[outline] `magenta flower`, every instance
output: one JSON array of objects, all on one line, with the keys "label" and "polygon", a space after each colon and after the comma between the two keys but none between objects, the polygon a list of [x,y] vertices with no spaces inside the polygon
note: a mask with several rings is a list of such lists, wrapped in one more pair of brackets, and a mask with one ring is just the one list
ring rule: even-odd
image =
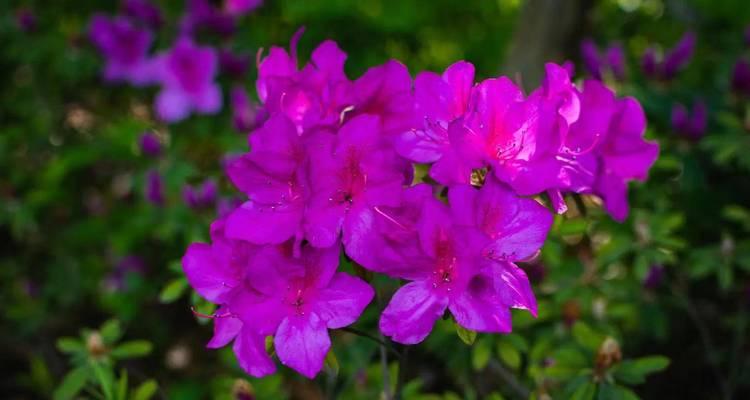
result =
[{"label": "magenta flower", "polygon": [[207,179],[200,185],[196,187],[189,185],[184,185],[182,190],[183,200],[187,206],[194,209],[207,208],[213,206],[216,202],[218,187],[216,183],[213,179]]},{"label": "magenta flower", "polygon": [[667,80],[674,78],[678,72],[686,66],[692,57],[694,51],[696,40],[696,35],[692,32],[686,32],[683,36],[673,48],[665,54],[662,66],[662,77]]},{"label": "magenta flower", "polygon": [[17,25],[23,32],[28,33],[35,31],[37,27],[37,18],[33,11],[29,8],[25,7],[20,7],[22,8],[17,9],[15,14],[16,20]]},{"label": "magenta flower", "polygon": [[124,14],[143,23],[146,26],[152,29],[157,29],[161,27],[164,21],[160,9],[148,0],[125,0],[123,3],[123,10]]},{"label": "magenta flower", "polygon": [[259,112],[242,85],[235,85],[230,92],[230,100],[232,111],[232,119],[234,128],[241,133],[248,133],[252,131],[263,122],[263,114]]},{"label": "magenta flower", "polygon": [[227,13],[234,16],[239,16],[244,15],[253,11],[259,7],[263,4],[263,0],[226,0],[224,3],[224,7]]},{"label": "magenta flower", "polygon": [[255,247],[240,241],[229,240],[224,237],[222,222],[217,220],[212,227],[212,244],[192,244],[183,258],[183,267],[191,285],[206,299],[222,305],[215,315],[215,333],[208,346],[212,348],[221,347],[234,340],[234,351],[242,368],[251,375],[258,377],[274,372],[275,367],[265,351],[263,337],[274,334],[274,348],[281,362],[312,379],[322,368],[324,359],[331,346],[327,329],[339,329],[354,322],[374,296],[374,290],[362,280],[336,270],[339,259],[339,247],[335,246],[326,249],[302,248],[300,258],[292,256],[291,245]]},{"label": "magenta flower", "polygon": [[412,81],[407,68],[397,60],[391,60],[383,64],[369,69],[359,78],[354,83],[354,110],[346,115],[351,118],[358,115],[367,114],[379,116],[382,124],[383,133],[391,139],[398,135],[415,127],[414,110],[414,99],[412,93]]},{"label": "magenta flower", "polygon": [[151,157],[156,157],[160,155],[162,150],[162,146],[160,141],[157,135],[153,133],[147,131],[142,134],[139,139],[139,146],[142,154]]},{"label": "magenta flower", "polygon": [[703,101],[699,100],[693,104],[692,113],[689,114],[687,108],[683,105],[678,103],[673,106],[671,116],[672,128],[678,133],[691,140],[699,140],[705,133],[707,125],[707,110],[706,105]]},{"label": "magenta flower", "polygon": [[600,149],[600,165],[594,192],[604,199],[605,209],[616,221],[622,221],[627,217],[629,208],[627,198],[627,183],[631,180],[645,180],[649,170],[658,157],[659,147],[657,143],[646,141],[643,137],[646,125],[645,115],[639,103],[634,98],[625,98],[618,101],[617,111]]},{"label": "magenta flower", "polygon": [[520,198],[490,177],[480,191],[468,185],[457,185],[449,189],[450,208],[433,199],[426,201],[417,228],[421,256],[413,260],[411,282],[400,288],[393,297],[381,316],[380,330],[398,343],[413,344],[421,342],[430,332],[434,323],[448,308],[458,324],[465,328],[481,332],[511,332],[510,308],[526,309],[536,316],[536,302],[525,273],[513,263],[536,253],[544,241],[552,220],[550,213],[533,200]]},{"label": "magenta flower", "polygon": [[398,195],[407,179],[401,167],[401,163],[393,150],[384,142],[379,118],[369,115],[362,115],[352,119],[341,127],[336,135],[321,133],[310,148],[309,178],[311,193],[305,217],[305,237],[314,247],[327,247],[333,245],[343,230],[343,243],[348,248],[351,239],[360,234],[360,220],[365,217],[372,207],[389,205],[394,206],[399,204]]},{"label": "magenta flower", "polygon": [[227,37],[232,35],[236,28],[234,16],[225,13],[221,10],[213,5],[210,0],[189,0],[187,3],[186,12],[180,22],[180,33],[183,35],[192,36],[198,33],[202,30],[212,31],[221,36]]},{"label": "magenta flower", "polygon": [[219,62],[222,73],[229,75],[231,78],[242,81],[245,77],[250,64],[251,58],[249,54],[235,53],[227,49],[222,49],[219,54]]},{"label": "magenta flower", "polygon": [[158,66],[162,89],[156,98],[155,105],[159,118],[167,122],[177,122],[185,118],[193,111],[204,114],[212,114],[220,111],[222,100],[220,88],[214,81],[217,71],[217,56],[215,50],[209,47],[196,46],[189,38],[180,38],[174,45],[172,49],[159,57]]},{"label": "magenta flower", "polygon": [[654,46],[649,46],[645,51],[641,59],[641,68],[644,74],[645,75],[650,78],[656,78],[658,74],[659,66],[658,55],[657,50]]},{"label": "magenta flower", "polygon": [[335,126],[340,123],[344,110],[351,105],[351,83],[345,75],[343,69],[346,56],[333,41],[324,41],[313,52],[309,63],[297,70],[296,45],[304,30],[300,29],[291,40],[290,53],[279,47],[272,47],[269,54],[258,64],[258,79],[256,85],[259,98],[268,114],[283,113],[294,123],[300,133],[304,130],[318,125]]},{"label": "magenta flower", "polygon": [[474,84],[474,66],[462,60],[448,67],[442,76],[431,72],[421,72],[415,80],[415,113],[419,128],[413,128],[402,133],[396,137],[395,147],[399,154],[406,158],[419,163],[433,163],[430,170],[430,176],[438,182],[445,185],[456,183],[469,183],[471,168],[460,157],[450,139],[449,126],[467,112]]},{"label": "magenta flower", "polygon": [[739,59],[735,64],[733,69],[731,81],[731,87],[735,93],[746,96],[750,96],[750,63],[744,59]]},{"label": "magenta flower", "polygon": [[581,54],[584,67],[593,79],[602,80],[604,74],[608,72],[612,74],[616,79],[620,80],[624,79],[625,71],[625,55],[622,46],[618,43],[614,43],[607,48],[602,55],[596,44],[592,39],[585,39],[581,44]]},{"label": "magenta flower", "polygon": [[146,181],[145,188],[144,192],[146,200],[155,205],[159,206],[163,205],[165,201],[164,194],[163,182],[161,176],[157,170],[150,170],[146,175]]},{"label": "magenta flower", "polygon": [[302,222],[309,191],[304,167],[307,157],[305,151],[307,138],[301,138],[292,122],[283,115],[276,114],[250,136],[251,152],[241,156],[229,163],[226,171],[234,185],[248,196],[248,201],[229,216],[227,223],[227,233],[229,237],[245,240],[258,244],[279,244],[293,237],[302,238]]},{"label": "magenta flower", "polygon": [[104,79],[111,82],[127,82],[137,86],[141,86],[155,82],[157,76],[152,62],[148,57],[148,52],[153,40],[153,36],[149,31],[134,26],[128,19],[121,17],[110,18],[101,14],[97,14],[92,18],[89,33],[90,39],[100,51],[105,58],[105,67],[103,73]]}]

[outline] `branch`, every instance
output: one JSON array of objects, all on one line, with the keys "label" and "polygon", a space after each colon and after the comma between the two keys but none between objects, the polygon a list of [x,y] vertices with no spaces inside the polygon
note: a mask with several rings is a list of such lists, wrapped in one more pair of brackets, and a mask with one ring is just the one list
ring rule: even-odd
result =
[{"label": "branch", "polygon": [[494,359],[490,360],[488,365],[490,369],[497,373],[500,377],[513,391],[519,398],[528,399],[531,393],[531,390],[521,383],[512,372],[508,371],[501,363]]}]

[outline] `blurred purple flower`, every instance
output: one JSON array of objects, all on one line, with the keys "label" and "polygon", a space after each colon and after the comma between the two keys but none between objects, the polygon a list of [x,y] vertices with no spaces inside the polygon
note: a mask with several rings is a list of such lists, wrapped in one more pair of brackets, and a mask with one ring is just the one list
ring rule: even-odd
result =
[{"label": "blurred purple flower", "polygon": [[622,46],[618,43],[614,43],[607,48],[603,55],[593,40],[589,38],[582,41],[581,46],[581,56],[584,67],[589,74],[595,79],[602,80],[605,72],[611,72],[615,79],[620,80],[624,79],[625,73],[625,55]]},{"label": "blurred purple flower", "polygon": [[694,52],[696,37],[695,33],[691,32],[686,32],[680,40],[670,51],[665,54],[662,69],[662,77],[667,80],[673,79],[675,75],[688,64]]},{"label": "blurred purple flower", "polygon": [[148,58],[148,52],[153,40],[152,34],[146,30],[135,26],[127,19],[123,17],[110,18],[101,14],[97,14],[92,18],[89,31],[90,38],[105,58],[104,79],[113,82],[125,81],[137,86],[142,86],[155,82],[157,77],[153,62]]},{"label": "blurred purple flower", "polygon": [[184,185],[182,192],[184,202],[190,207],[194,209],[207,208],[215,204],[218,190],[218,187],[216,183],[213,179],[208,179],[196,188],[190,185]]},{"label": "blurred purple flower", "polygon": [[151,157],[155,157],[160,155],[162,150],[161,142],[156,134],[147,131],[142,134],[139,139],[139,145],[140,149],[143,154]]},{"label": "blurred purple flower", "polygon": [[214,48],[198,46],[188,38],[184,37],[177,40],[172,49],[159,57],[158,65],[162,88],[161,92],[157,95],[155,106],[159,118],[167,122],[177,122],[187,117],[193,111],[204,114],[214,114],[220,110],[222,103],[222,98],[220,88],[214,81],[217,72],[218,62]]},{"label": "blurred purple flower", "polygon": [[220,198],[217,202],[217,218],[222,219],[226,217],[233,211],[237,208],[242,205],[243,200],[237,197],[228,197],[226,198]]},{"label": "blurred purple flower", "polygon": [[244,15],[253,11],[262,5],[263,0],[226,0],[224,4],[225,11],[229,14],[235,16],[239,16]]},{"label": "blurred purple flower", "polygon": [[747,60],[743,59],[739,59],[736,63],[733,70],[731,84],[732,88],[736,93],[741,95],[750,96],[750,64]]},{"label": "blurred purple flower", "polygon": [[643,285],[645,288],[653,290],[660,286],[664,279],[665,275],[665,268],[660,265],[656,264],[651,266],[646,277],[643,282]]},{"label": "blurred purple flower", "polygon": [[233,125],[236,130],[241,133],[249,133],[263,123],[259,118],[260,114],[256,105],[252,101],[244,88],[240,85],[237,85],[232,88],[230,95],[230,99],[233,115]]},{"label": "blurred purple flower", "polygon": [[230,36],[234,33],[236,28],[233,16],[224,13],[216,7],[208,0],[188,0],[186,12],[180,23],[180,29],[182,34],[191,36],[195,34],[200,30],[209,30],[226,37]]},{"label": "blurred purple flower", "polygon": [[148,27],[155,30],[161,27],[164,21],[160,9],[148,0],[125,0],[123,4],[123,13],[132,18],[139,21]]},{"label": "blurred purple flower", "polygon": [[239,53],[235,53],[227,49],[222,49],[219,54],[219,63],[222,72],[234,79],[239,80],[243,80],[245,77],[251,61],[251,58],[249,54]]},{"label": "blurred purple flower", "polygon": [[37,26],[37,18],[31,9],[26,7],[23,7],[16,10],[16,22],[19,28],[24,32],[29,33],[35,31]]},{"label": "blurred purple flower", "polygon": [[673,129],[678,133],[691,140],[699,140],[705,133],[707,125],[707,108],[705,102],[698,100],[693,104],[692,114],[690,114],[685,106],[678,103],[673,106],[671,119]]},{"label": "blurred purple flower", "polygon": [[575,76],[575,64],[574,62],[570,60],[565,60],[567,61],[563,62],[562,67],[566,70],[568,74],[571,78]]},{"label": "blurred purple flower", "polygon": [[645,51],[642,57],[641,62],[641,67],[644,74],[645,75],[650,78],[656,78],[658,73],[659,65],[657,53],[657,49],[653,46],[649,46]]},{"label": "blurred purple flower", "polygon": [[125,289],[126,279],[129,274],[136,274],[141,275],[145,273],[146,269],[146,264],[141,257],[134,255],[129,255],[124,257],[115,264],[113,270],[105,277],[105,284],[108,289],[115,291],[119,291]]},{"label": "blurred purple flower", "polygon": [[163,182],[161,177],[157,170],[150,170],[146,176],[146,181],[145,194],[146,200],[157,206],[162,206],[164,203]]}]

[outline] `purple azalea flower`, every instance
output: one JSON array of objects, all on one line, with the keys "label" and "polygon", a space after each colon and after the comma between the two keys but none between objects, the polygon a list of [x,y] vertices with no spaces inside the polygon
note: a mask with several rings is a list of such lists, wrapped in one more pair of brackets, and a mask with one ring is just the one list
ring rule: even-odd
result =
[{"label": "purple azalea flower", "polygon": [[180,38],[175,44],[172,49],[159,57],[159,66],[162,89],[156,98],[155,105],[157,113],[161,119],[167,122],[177,122],[187,117],[191,111],[206,114],[212,114],[220,111],[222,100],[220,88],[214,81],[217,71],[217,56],[215,50],[209,47],[196,46],[189,38]]},{"label": "purple azalea flower", "polygon": [[242,200],[236,197],[227,197],[225,198],[220,198],[217,202],[217,215],[219,219],[224,219],[229,216],[229,214],[242,205]]},{"label": "purple azalea flower", "polygon": [[602,71],[602,63],[598,47],[592,39],[589,38],[582,41],[581,46],[581,55],[583,64],[585,69],[594,79],[601,80],[602,76],[601,69]]},{"label": "purple azalea flower", "polygon": [[123,5],[123,10],[124,14],[139,21],[148,27],[155,30],[161,27],[164,21],[160,9],[148,0],[124,0]]},{"label": "purple azalea flower", "polygon": [[146,177],[145,196],[146,200],[157,206],[161,206],[165,203],[163,184],[161,176],[156,170],[151,170],[147,173]]},{"label": "purple azalea flower", "polygon": [[431,72],[421,72],[415,80],[415,113],[421,127],[407,130],[396,137],[395,148],[401,156],[419,163],[433,163],[429,173],[431,177],[441,184],[448,185],[455,183],[470,183],[471,169],[459,156],[451,142],[449,131],[450,124],[462,117],[467,111],[474,84],[474,65],[464,61],[460,61],[448,67],[442,76]]},{"label": "purple azalea flower", "polygon": [[562,67],[566,70],[568,74],[571,78],[575,76],[575,70],[576,72],[575,64],[574,62],[570,60],[565,60],[567,61],[563,62]]},{"label": "purple azalea flower", "polygon": [[652,265],[649,270],[648,273],[643,282],[643,285],[645,288],[653,290],[659,287],[663,281],[665,276],[665,268],[660,265]]},{"label": "purple azalea flower", "polygon": [[252,376],[260,377],[274,372],[275,366],[265,351],[264,340],[265,335],[274,335],[274,348],[281,362],[312,379],[323,368],[323,361],[331,346],[327,330],[341,328],[354,322],[374,296],[374,290],[364,281],[336,270],[339,260],[339,246],[321,249],[304,246],[299,257],[293,255],[291,244],[259,247],[225,238],[221,219],[212,225],[212,244],[191,244],[183,259],[183,268],[192,287],[207,300],[221,305],[215,316],[215,334],[207,346],[211,348],[223,347],[234,339],[233,348],[241,367]]},{"label": "purple azalea flower", "polygon": [[641,62],[641,68],[645,76],[652,78],[656,78],[658,75],[660,66],[659,65],[657,49],[653,46],[649,46],[645,51],[642,57]]},{"label": "purple azalea flower", "polygon": [[283,113],[294,123],[300,133],[304,130],[319,125],[333,127],[340,123],[344,110],[352,105],[351,96],[352,84],[344,74],[343,66],[347,56],[340,50],[335,42],[329,40],[322,43],[313,51],[310,62],[300,69],[297,68],[296,46],[304,30],[300,28],[290,42],[290,52],[278,47],[272,47],[268,56],[262,59],[258,66],[258,78],[256,85],[258,96],[268,114]]},{"label": "purple azalea flower", "polygon": [[123,290],[125,287],[127,275],[132,274],[143,275],[146,270],[146,264],[141,257],[134,255],[128,255],[117,262],[109,275],[105,279],[105,283],[107,287],[113,290]]},{"label": "purple azalea flower", "polygon": [[233,125],[236,130],[241,133],[248,133],[252,131],[263,122],[263,116],[261,112],[260,114],[245,90],[241,85],[235,85],[230,92],[230,100],[233,116]]},{"label": "purple azalea flower", "polygon": [[125,81],[137,86],[141,86],[154,83],[157,77],[153,62],[148,57],[148,52],[153,40],[153,36],[149,31],[135,26],[127,19],[123,17],[110,18],[101,14],[97,14],[92,18],[89,33],[91,41],[95,44],[106,59],[103,75],[105,80],[113,82]]},{"label": "purple azalea flower", "polygon": [[613,74],[616,79],[620,80],[624,79],[625,75],[625,55],[624,50],[620,43],[614,43],[608,48],[606,52],[605,57],[606,62]]},{"label": "purple azalea flower", "polygon": [[183,200],[185,204],[195,209],[212,207],[216,202],[218,187],[216,183],[213,179],[208,179],[196,188],[190,185],[184,185],[182,190]]},{"label": "purple azalea flower", "polygon": [[750,96],[750,63],[744,59],[740,59],[735,63],[732,74],[731,85],[732,88],[735,93],[746,96]]},{"label": "purple azalea flower", "polygon": [[235,186],[248,196],[248,200],[227,218],[227,233],[229,237],[240,239],[259,244],[279,244],[293,237],[302,237],[302,222],[309,191],[305,166],[307,157],[304,149],[316,145],[313,141],[307,142],[309,137],[300,137],[294,124],[282,114],[276,114],[250,136],[251,152],[237,158],[228,165],[226,172]]},{"label": "purple azalea flower", "polygon": [[29,33],[35,31],[37,27],[37,18],[31,9],[26,7],[23,7],[16,10],[16,22],[19,28],[24,32]]},{"label": "purple azalea flower", "polygon": [[693,54],[696,40],[696,35],[692,32],[686,32],[680,40],[670,51],[665,54],[662,66],[662,77],[667,80],[674,78],[678,72],[688,64]]},{"label": "purple azalea flower", "polygon": [[239,16],[244,15],[253,11],[259,7],[263,4],[263,0],[225,0],[224,7],[227,13],[234,16]]},{"label": "purple azalea flower", "polygon": [[707,110],[705,102],[698,100],[693,105],[692,114],[689,114],[687,108],[681,104],[675,104],[672,109],[671,122],[674,130],[685,137],[692,140],[699,140],[705,133],[707,125]]},{"label": "purple azalea flower", "polygon": [[414,99],[412,93],[412,81],[408,70],[401,62],[394,60],[390,60],[383,64],[369,69],[359,78],[354,83],[354,110],[346,115],[351,118],[364,114],[376,115],[380,117],[383,132],[390,140],[398,135],[415,127],[414,112]]},{"label": "purple azalea flower", "polygon": [[139,146],[142,153],[150,157],[156,157],[160,155],[162,150],[162,146],[160,141],[157,135],[151,132],[146,131],[142,134],[139,139]]},{"label": "purple azalea flower", "polygon": [[448,308],[458,324],[465,328],[481,332],[511,332],[510,308],[526,309],[536,316],[536,301],[524,272],[514,262],[536,253],[544,241],[552,221],[550,213],[535,201],[519,197],[490,177],[480,191],[469,185],[456,185],[449,189],[449,207],[432,198],[425,202],[417,227],[417,236],[422,255],[412,260],[412,270],[407,279],[412,281],[399,289],[383,312],[379,325],[382,333],[398,343],[413,344],[421,342],[430,332],[435,322]]},{"label": "purple azalea flower", "polygon": [[646,141],[643,137],[646,125],[645,115],[639,103],[634,98],[625,98],[618,101],[616,114],[606,134],[600,150],[600,165],[594,190],[604,201],[605,209],[616,221],[622,221],[627,217],[629,208],[627,198],[627,182],[634,179],[644,181],[647,177],[648,171],[658,157],[659,147],[657,143]]},{"label": "purple azalea flower", "polygon": [[338,131],[336,135],[324,133],[320,134],[315,143],[309,150],[310,154],[308,175],[311,193],[305,217],[305,237],[314,247],[328,247],[335,243],[342,231],[344,245],[348,249],[353,238],[361,234],[361,221],[371,216],[373,206],[397,206],[400,200],[398,196],[406,180],[401,161],[392,149],[383,139],[380,118],[370,115],[360,115],[345,123]]},{"label": "purple azalea flower", "polygon": [[251,59],[250,55],[235,53],[227,49],[222,49],[219,54],[219,62],[222,72],[228,75],[233,79],[238,80],[242,80],[245,78]]}]

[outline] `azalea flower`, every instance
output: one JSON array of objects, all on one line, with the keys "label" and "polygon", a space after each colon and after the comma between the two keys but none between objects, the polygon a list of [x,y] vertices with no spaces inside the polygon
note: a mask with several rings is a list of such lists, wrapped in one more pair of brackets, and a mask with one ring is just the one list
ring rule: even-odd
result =
[{"label": "azalea flower", "polygon": [[182,190],[183,200],[190,208],[199,209],[213,206],[216,202],[218,187],[216,183],[213,179],[208,179],[196,188],[190,185],[184,185]]},{"label": "azalea flower", "polygon": [[230,92],[230,100],[232,111],[232,120],[235,130],[242,133],[247,133],[253,130],[262,123],[264,117],[263,112],[258,112],[256,106],[249,97],[244,88],[240,85],[235,85]]},{"label": "azalea flower", "polygon": [[148,0],[125,0],[123,3],[123,10],[124,14],[143,23],[146,26],[152,29],[157,29],[161,27],[164,21],[160,9]]},{"label": "azalea flower", "polygon": [[604,73],[609,72],[613,75],[615,79],[620,80],[624,79],[625,71],[625,56],[623,48],[619,43],[615,43],[606,48],[603,55],[592,39],[585,39],[581,44],[581,54],[584,67],[591,76],[597,80],[602,80]]},{"label": "azalea flower", "polygon": [[146,175],[146,181],[145,188],[144,192],[146,200],[155,205],[159,206],[163,205],[165,201],[164,194],[163,182],[161,176],[157,170],[150,170]]},{"label": "azalea flower", "polygon": [[111,82],[127,82],[137,86],[143,86],[154,82],[157,77],[154,65],[148,57],[148,52],[153,40],[152,34],[147,30],[135,26],[127,19],[123,17],[110,18],[101,14],[97,14],[92,18],[89,31],[90,39],[99,50],[105,58],[105,67],[103,73],[104,79]]},{"label": "azalea flower", "polygon": [[228,14],[235,16],[239,16],[244,15],[253,11],[259,7],[263,4],[263,0],[225,0],[224,4],[224,8]]},{"label": "azalea flower", "polygon": [[162,88],[156,99],[155,106],[159,118],[167,122],[177,122],[185,118],[193,111],[205,114],[213,114],[220,110],[222,103],[221,91],[219,87],[214,81],[217,71],[217,56],[215,50],[209,47],[196,46],[189,38],[180,38],[169,51],[159,56],[158,63],[159,74]]},{"label": "azalea flower", "polygon": [[538,251],[545,239],[552,222],[551,214],[533,200],[520,198],[491,177],[479,191],[468,185],[454,185],[448,191],[450,207],[434,199],[426,200],[417,228],[418,243],[423,253],[412,260],[411,282],[400,288],[393,297],[381,316],[380,328],[384,335],[399,343],[412,344],[421,342],[429,333],[436,320],[448,309],[458,324],[467,329],[483,332],[511,332],[510,308],[526,309],[536,316],[536,302],[525,273],[513,262],[529,257]]},{"label": "azalea flower", "polygon": [[691,140],[699,140],[705,133],[707,125],[707,108],[704,102],[699,100],[693,104],[692,113],[688,113],[687,108],[683,105],[678,103],[673,106],[671,117],[672,128],[678,133]]},{"label": "azalea flower", "polygon": [[160,141],[157,135],[153,133],[149,132],[144,132],[139,139],[139,146],[142,153],[150,157],[156,157],[160,155],[162,150],[162,146]]},{"label": "azalea flower", "polygon": [[696,35],[692,32],[686,32],[674,47],[668,50],[661,60],[657,49],[653,46],[649,46],[644,53],[641,60],[641,66],[644,73],[647,77],[656,78],[668,81],[674,78],[680,70],[684,69],[691,59],[694,52],[696,41]]}]

